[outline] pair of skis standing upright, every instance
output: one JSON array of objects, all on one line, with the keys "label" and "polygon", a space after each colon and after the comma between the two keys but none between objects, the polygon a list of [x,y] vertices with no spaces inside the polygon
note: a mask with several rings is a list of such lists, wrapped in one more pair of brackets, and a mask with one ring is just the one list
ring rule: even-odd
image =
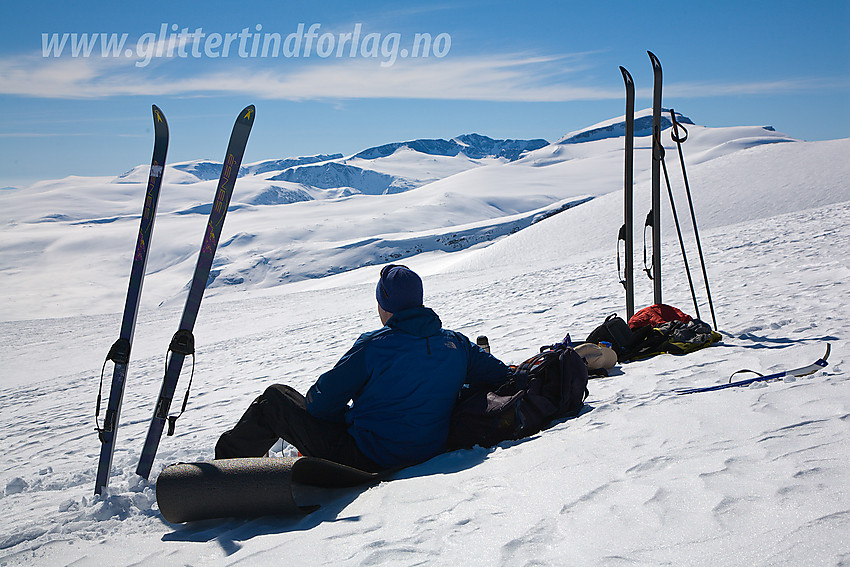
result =
[{"label": "pair of skis standing upright", "polygon": [[[661,138],[662,92],[662,69],[658,58],[651,52],[647,50],[654,72],[652,119],[652,130],[651,209],[646,219],[645,228],[651,228],[651,241],[652,245],[651,266],[647,266],[646,247],[644,243],[644,270],[653,281],[654,291],[654,303],[662,304],[661,273],[661,224],[660,220],[661,202],[660,194],[661,171],[663,171],[683,259],[697,318],[700,318],[699,308],[665,161],[665,153]],[[634,313],[633,212],[634,103],[635,97],[634,82],[629,72],[621,66],[626,92],[624,198],[624,222],[618,236],[617,269],[620,273],[619,241],[623,240],[625,247],[625,260],[624,273],[619,277],[626,291],[626,308],[630,319]],[[766,375],[749,370],[742,370],[731,375],[727,383],[712,386],[680,389],[675,392],[684,395],[713,391],[791,376],[798,377],[808,375],[826,367],[831,348],[827,342],[825,355],[812,364],[798,368]],[[682,147],[687,138],[687,130],[677,121],[674,109],[669,109],[672,126],[671,138],[676,143],[688,201],[706,292],[714,329],[717,330],[716,318],[687,175]],[[733,382],[732,377],[741,372],[756,373],[757,377]]]},{"label": "pair of skis standing upright", "polygon": [[[661,138],[662,92],[662,69],[659,60],[653,53],[648,51],[654,74],[652,118],[652,131],[651,208],[646,220],[645,228],[651,228],[651,240],[652,244],[651,265],[647,265],[646,254],[644,250],[644,269],[653,282],[655,304],[662,304],[661,271],[661,206],[660,175],[662,167],[665,179],[697,318],[701,317],[687,258],[672,191],[664,157],[664,150]],[[624,221],[618,237],[617,267],[620,272],[619,241],[625,241],[625,266],[621,280],[626,292],[626,309],[630,319],[634,312],[633,205],[634,114],[635,94],[634,82],[629,72],[621,65],[620,70],[624,80],[626,92],[624,198]],[[691,194],[686,172],[682,144],[687,138],[687,131],[677,121],[674,110],[670,109],[673,130],[670,134],[677,145],[703,276],[714,328],[717,326]],[[679,134],[680,128],[684,135]]]},{"label": "pair of skis standing upright", "polygon": [[[185,358],[192,355],[194,367],[194,338],[192,333],[208,278],[233,190],[255,116],[255,107],[251,105],[242,110],[234,124],[193,278],[179,326],[168,349],[165,374],[136,473],[148,479],[163,430],[168,421],[168,435],[173,434],[175,422],[179,415],[168,415]],[[136,319],[164,168],[169,138],[168,126],[162,111],[155,104],[152,108],[155,134],[154,148],[146,194],[132,267],[119,338],[110,349],[103,367],[95,414],[101,448],[94,493],[101,494],[108,484]],[[109,360],[114,364],[110,392],[102,427],[99,422],[102,393],[103,373]],[[188,387],[181,411],[185,410],[189,392]]]}]

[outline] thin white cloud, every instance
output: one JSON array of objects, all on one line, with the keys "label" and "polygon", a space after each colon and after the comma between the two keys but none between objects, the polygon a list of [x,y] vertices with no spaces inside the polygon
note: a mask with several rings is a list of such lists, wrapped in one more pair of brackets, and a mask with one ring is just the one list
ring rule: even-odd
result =
[{"label": "thin white cloud", "polygon": [[202,72],[192,75],[158,77],[165,66],[162,62],[143,68],[136,67],[131,60],[120,58],[51,58],[31,57],[0,60],[0,93],[43,98],[97,98],[130,95],[197,95],[248,94],[262,98],[296,100],[385,98],[508,101],[555,101],[616,98],[620,92],[596,87],[573,86],[565,82],[552,79],[553,74],[565,74],[564,68],[554,72],[553,67],[561,57],[503,56],[499,57],[460,57],[398,61],[382,67],[380,60],[325,60],[290,65],[287,71],[284,59],[276,69],[234,64],[229,71]]},{"label": "thin white cloud", "polygon": [[[543,84],[549,73],[545,68],[554,61],[550,58],[530,57],[507,57],[503,58],[463,58],[397,63],[391,67],[381,67],[371,62],[351,62],[312,66],[286,74],[272,72],[248,73],[240,77],[241,86],[257,96],[270,99],[354,99],[377,98],[474,100],[489,101],[557,101],[587,99],[603,99],[619,97],[619,93],[596,87],[572,86],[566,82]],[[213,89],[222,84],[221,77],[198,77],[198,88]]]},{"label": "thin white cloud", "polygon": [[[158,95],[189,96],[248,95],[265,99],[292,100],[376,99],[425,99],[530,102],[553,102],[618,99],[622,96],[621,87],[602,87],[580,84],[577,79],[584,68],[580,62],[568,64],[569,56],[534,56],[520,54],[472,57],[454,57],[400,60],[384,67],[375,59],[302,60],[293,65],[285,58],[259,69],[254,61],[235,60],[228,71],[202,71],[188,76],[182,64],[180,73],[169,72],[171,59],[160,59],[141,69],[128,58],[61,58],[21,57],[0,59],[0,94],[45,98],[102,98],[118,96]],[[665,95],[685,98],[710,96],[771,94],[808,91],[825,87],[848,88],[847,81],[784,80],[740,83],[674,83],[665,85]]]}]

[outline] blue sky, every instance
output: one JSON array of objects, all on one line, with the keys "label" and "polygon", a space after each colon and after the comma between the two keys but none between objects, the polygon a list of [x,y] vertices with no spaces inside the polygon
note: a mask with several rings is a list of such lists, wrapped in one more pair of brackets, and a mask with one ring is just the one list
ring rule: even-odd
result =
[{"label": "blue sky", "polygon": [[[628,67],[638,87],[637,108],[649,107],[652,76],[646,49],[656,52],[664,68],[664,104],[707,126],[768,125],[797,138],[815,140],[850,137],[850,1],[581,2],[465,0],[425,3],[345,1],[305,2],[275,1],[216,5],[204,2],[83,3],[53,2],[6,3],[0,38],[0,187],[25,185],[37,180],[77,175],[116,175],[150,160],[152,141],[150,104],[157,104],[167,116],[172,134],[168,162],[222,157],[233,120],[244,105],[257,104],[257,117],[244,162],[320,153],[352,153],[373,145],[423,137],[446,138],[473,131],[496,138],[557,138],[570,131],[623,114],[623,85],[618,65]],[[121,56],[103,55],[98,42],[88,57],[70,55],[70,35],[61,56],[44,55],[43,34],[89,34],[127,34]],[[429,34],[432,40],[428,56],[411,56],[416,34]],[[274,33],[280,36],[276,58]],[[231,33],[226,55],[223,43]]]}]

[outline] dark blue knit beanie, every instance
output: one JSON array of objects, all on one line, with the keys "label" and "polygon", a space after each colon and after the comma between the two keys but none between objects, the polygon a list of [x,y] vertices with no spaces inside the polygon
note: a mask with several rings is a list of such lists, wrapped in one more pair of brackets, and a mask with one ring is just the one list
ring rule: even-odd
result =
[{"label": "dark blue knit beanie", "polygon": [[376,296],[379,306],[387,312],[394,313],[423,305],[423,286],[420,277],[406,266],[389,264],[381,270],[380,279],[377,285]]}]

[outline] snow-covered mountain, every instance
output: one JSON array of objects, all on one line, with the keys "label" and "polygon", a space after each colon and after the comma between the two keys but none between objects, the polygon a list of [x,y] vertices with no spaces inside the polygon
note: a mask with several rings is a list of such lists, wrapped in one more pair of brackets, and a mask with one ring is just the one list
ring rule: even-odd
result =
[{"label": "snow-covered mountain", "polygon": [[[557,141],[558,144],[580,143],[611,138],[623,137],[625,133],[625,120],[622,117],[604,121],[578,131],[569,133]],[[648,108],[635,113],[634,120],[634,136],[639,137],[646,137],[652,135],[652,109]],[[672,122],[668,115],[671,110],[662,108],[661,121],[661,127],[662,131],[672,127]],[[693,125],[691,119],[676,112],[676,119],[679,124],[688,124]],[[767,129],[772,130],[769,126]]]},{"label": "snow-covered mountain", "polygon": [[[407,179],[400,175],[391,175],[370,169],[369,165],[375,165],[377,160],[390,157],[399,150],[407,150],[415,153],[419,161],[424,161],[426,155],[442,158],[464,157],[468,160],[456,160],[468,167],[472,167],[489,158],[514,161],[527,152],[548,145],[547,140],[498,140],[477,134],[464,134],[450,140],[438,139],[421,139],[392,143],[366,149],[345,160],[342,154],[326,154],[263,161],[241,166],[238,177],[274,173],[269,179],[274,181],[285,180],[322,189],[350,189],[349,193],[380,194],[384,192],[400,192],[437,179],[431,174],[423,180]],[[174,171],[188,174],[193,177],[180,177],[178,183],[218,180],[221,170],[221,162],[210,160],[195,160],[168,165]],[[119,176],[119,182],[146,182],[149,166],[140,165]],[[320,164],[310,167],[300,167],[312,164]],[[360,165],[350,165],[349,161]]]},{"label": "snow-covered mountain", "polygon": [[[238,177],[242,177],[246,175],[256,175],[271,172],[277,172],[302,165],[317,163],[342,158],[342,154],[337,153],[270,160],[266,160],[252,164],[241,166]],[[193,183],[200,181],[219,180],[222,163],[211,160],[193,160],[191,161],[169,164],[169,168],[173,171],[188,174],[192,177],[181,176],[178,181],[171,182]],[[146,182],[149,171],[149,165],[139,165],[118,177],[117,182]]]},{"label": "snow-covered mountain", "polygon": [[427,155],[452,157],[462,154],[473,159],[481,159],[489,157],[504,158],[510,161],[516,160],[525,152],[540,148],[549,144],[545,139],[525,140],[497,140],[474,133],[459,136],[450,140],[438,139],[422,139],[404,142],[391,143],[367,149],[357,153],[352,157],[367,160],[388,157],[403,147]]},{"label": "snow-covered mountain", "polygon": [[[392,260],[399,261],[424,253],[443,254],[487,244],[533,225],[534,221],[622,189],[622,116],[570,134],[550,145],[541,140],[496,140],[475,134],[447,140],[417,140],[370,148],[347,158],[333,154],[263,161],[242,166],[213,271],[209,294],[277,285],[322,277]],[[70,178],[37,183],[25,189],[1,194],[0,286],[11,296],[1,316],[5,320],[28,317],[34,312],[47,316],[90,312],[92,297],[81,297],[72,290],[91,286],[102,310],[119,309],[147,178],[147,165],[115,178]],[[182,302],[182,290],[189,283],[221,164],[203,160],[166,165],[143,303]],[[680,115],[679,121],[691,130],[686,152],[696,180],[715,163],[725,172],[724,160],[749,160],[742,152],[755,146],[788,143],[792,161],[809,147],[767,127],[705,128]],[[635,174],[638,196],[645,192],[650,166],[648,135],[638,136]],[[720,203],[708,202],[702,216],[712,227],[737,215],[722,203],[744,198],[741,191]],[[760,206],[769,211],[799,210],[805,203],[798,192],[788,203],[767,199]],[[609,246],[611,235],[600,235],[599,245]],[[749,195],[764,185],[747,182]],[[640,124],[650,115],[646,109],[636,116]],[[31,281],[17,277],[22,271],[33,276]],[[84,272],[72,268],[81,264],[91,267]],[[671,160],[671,172],[679,165]]]},{"label": "snow-covered mountain", "polygon": [[[339,159],[343,157],[342,154],[337,153],[333,154],[323,154],[312,156],[308,156],[293,158],[286,158],[278,160],[267,160],[252,164],[244,165],[240,168],[240,175],[250,174],[255,175],[271,172],[283,171],[294,167]],[[221,165],[219,163],[219,173]],[[214,179],[219,179],[217,175]]]},{"label": "snow-covered mountain", "polygon": [[[173,437],[163,438],[149,483],[134,473],[161,380],[165,350],[177,325],[216,181],[196,178],[201,168],[167,166],[134,343],[109,491],[92,497],[99,446],[92,418],[102,360],[117,335],[145,179],[70,177],[0,194],[0,359],[0,446],[0,565],[263,565],[284,562],[294,565],[661,565],[842,565],[850,555],[850,498],[845,487],[850,473],[848,351],[850,296],[850,139],[803,143],[761,126],[710,128],[689,123],[685,153],[723,344],[682,357],[665,355],[616,367],[609,378],[592,380],[585,413],[524,441],[444,454],[369,488],[297,495],[323,507],[305,517],[212,521],[183,526],[166,524],[157,512],[154,478],[169,462],[211,459],[216,439],[269,382],[287,383],[303,392],[347,350],[360,333],[377,327],[373,288],[381,262],[401,259],[424,276],[426,303],[440,314],[446,327],[489,336],[494,353],[508,363],[517,363],[569,332],[579,340],[613,311],[623,313],[623,292],[616,274],[616,236],[622,220],[622,141],[618,117],[517,157],[425,154],[403,144],[384,157],[335,157],[273,169],[245,165],[227,219],[211,282],[195,328],[197,365],[189,403]],[[423,183],[402,193],[366,194],[353,187],[327,188],[274,178],[290,168],[310,168],[332,163]],[[833,344],[829,367],[806,378],[691,396],[676,396],[675,388],[718,384],[743,367],[767,373],[808,364],[823,354],[826,341]],[[664,301],[694,313],[666,201],[663,253]],[[650,139],[636,139],[635,221],[639,224],[649,207]],[[687,217],[676,150],[664,132],[671,178],[682,220]],[[636,304],[652,302],[652,284],[637,270]],[[694,240],[684,225],[692,261]]]},{"label": "snow-covered mountain", "polygon": [[307,185],[321,189],[334,189],[347,188],[352,190],[347,195],[358,193],[370,195],[377,195],[402,192],[421,185],[414,180],[409,180],[402,177],[390,175],[376,171],[332,161],[318,165],[290,168],[270,178],[271,181],[287,181]]}]

